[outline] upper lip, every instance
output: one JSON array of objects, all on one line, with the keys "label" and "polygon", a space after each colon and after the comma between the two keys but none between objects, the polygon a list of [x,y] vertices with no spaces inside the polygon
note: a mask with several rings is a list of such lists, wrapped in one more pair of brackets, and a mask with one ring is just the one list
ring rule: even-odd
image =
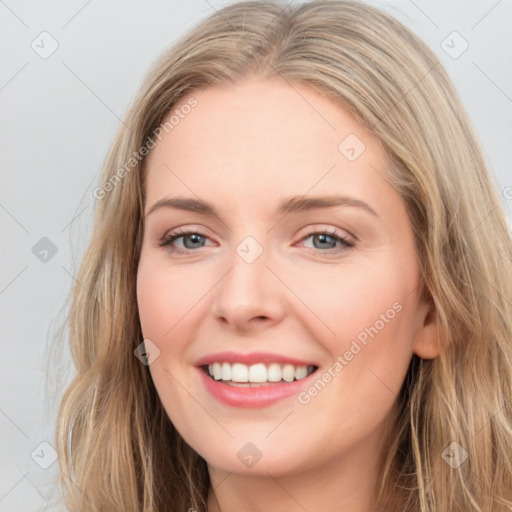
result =
[{"label": "upper lip", "polygon": [[239,353],[227,351],[217,353],[208,355],[201,358],[196,362],[196,366],[203,366],[215,363],[216,362],[241,363],[249,366],[254,364],[261,363],[269,364],[273,363],[286,364],[291,364],[297,366],[318,366],[317,364],[282,355],[265,352]]}]

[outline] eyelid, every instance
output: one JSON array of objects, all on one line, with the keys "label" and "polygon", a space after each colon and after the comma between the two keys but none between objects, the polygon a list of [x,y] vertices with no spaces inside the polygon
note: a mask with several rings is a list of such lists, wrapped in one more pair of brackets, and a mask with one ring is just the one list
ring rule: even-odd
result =
[{"label": "eyelid", "polygon": [[174,228],[166,230],[160,240],[163,240],[173,235],[178,234],[189,234],[192,232],[196,232],[201,235],[210,238],[209,233],[207,236],[206,232],[210,232],[211,231],[201,225],[187,224],[186,225],[178,226]]},{"label": "eyelid", "polygon": [[[302,240],[305,236],[309,236],[313,234],[326,233],[355,242],[357,238],[349,232],[347,230],[330,225],[324,224],[313,224],[304,229],[299,231],[297,236],[299,236]],[[301,234],[304,230],[304,232],[301,236]]]},{"label": "eyelid", "polygon": [[[298,231],[294,236],[298,236],[303,231],[305,231],[304,236],[319,232],[326,233],[335,234],[344,238],[348,238],[344,235],[337,232],[340,230],[347,234],[349,239],[356,240],[358,238],[347,231],[347,230],[330,225],[318,223],[309,226],[308,228],[304,228]],[[201,235],[209,238],[211,236],[202,232],[202,230],[207,231],[207,228],[200,227],[193,225],[189,225],[179,226],[169,230],[161,237],[161,240],[169,237],[171,233],[175,234],[179,233],[184,234],[190,234],[190,232],[196,232]]]}]

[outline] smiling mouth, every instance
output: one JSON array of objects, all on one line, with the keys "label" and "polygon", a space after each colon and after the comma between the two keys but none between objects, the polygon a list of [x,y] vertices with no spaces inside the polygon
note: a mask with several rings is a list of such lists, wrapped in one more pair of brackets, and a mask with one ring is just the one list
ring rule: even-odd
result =
[{"label": "smiling mouth", "polygon": [[244,364],[238,363],[231,364],[227,362],[208,364],[201,367],[205,374],[213,380],[218,381],[229,386],[240,387],[254,387],[271,386],[277,384],[285,384],[302,380],[316,371],[318,367],[313,365],[305,366],[298,366],[290,364],[285,364],[273,363],[269,364],[259,363],[249,366]]}]

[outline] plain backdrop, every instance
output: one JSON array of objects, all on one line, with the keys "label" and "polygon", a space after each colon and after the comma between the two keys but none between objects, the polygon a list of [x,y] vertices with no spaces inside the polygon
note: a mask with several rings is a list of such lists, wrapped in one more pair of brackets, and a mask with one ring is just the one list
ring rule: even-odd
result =
[{"label": "plain backdrop", "polygon": [[[211,0],[168,1],[85,0],[33,2],[13,0],[0,0],[0,45],[1,179],[0,194],[1,264],[0,287],[1,318],[0,455],[0,511],[38,511],[51,501],[52,481],[58,470],[54,449],[55,409],[62,387],[50,391],[50,402],[46,402],[48,368],[59,354],[65,364],[57,370],[64,384],[74,374],[68,353],[52,354],[45,351],[54,335],[90,229],[94,201],[92,190],[97,186],[104,158],[124,115],[146,72],[158,56],[186,31],[227,2]],[[427,42],[450,74],[475,125],[498,183],[510,218],[512,209],[512,176],[510,168],[512,152],[512,0],[405,0],[369,2],[390,12]]]}]

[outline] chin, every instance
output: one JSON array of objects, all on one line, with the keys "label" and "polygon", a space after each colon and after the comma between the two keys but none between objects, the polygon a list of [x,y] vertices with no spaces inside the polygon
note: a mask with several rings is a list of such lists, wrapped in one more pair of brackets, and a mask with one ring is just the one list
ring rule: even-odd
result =
[{"label": "chin", "polygon": [[[308,455],[302,442],[293,442],[288,446],[281,443],[278,448],[271,441],[263,442],[242,441],[238,438],[223,442],[210,443],[203,447],[194,448],[205,460],[210,468],[228,473],[265,477],[269,476],[278,477],[291,476],[307,470],[314,461],[314,457]],[[255,439],[248,434],[247,439]],[[299,454],[297,447],[301,447]]]}]

